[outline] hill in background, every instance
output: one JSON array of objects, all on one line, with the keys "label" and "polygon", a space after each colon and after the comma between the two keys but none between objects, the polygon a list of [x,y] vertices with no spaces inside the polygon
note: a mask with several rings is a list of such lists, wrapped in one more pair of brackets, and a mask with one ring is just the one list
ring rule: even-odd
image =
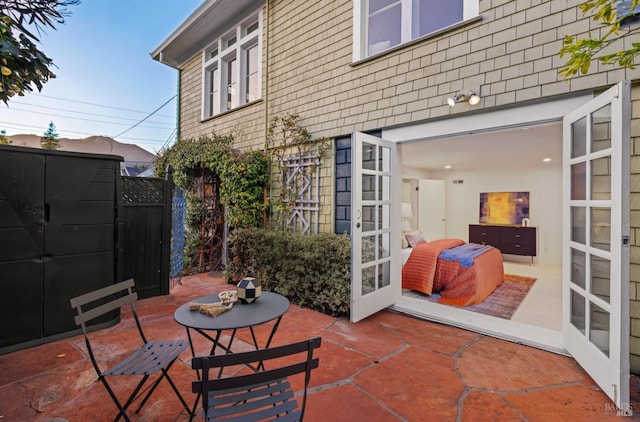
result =
[{"label": "hill in background", "polygon": [[[123,157],[125,162],[146,163],[150,163],[155,159],[155,155],[136,145],[121,143],[109,137],[101,136],[92,136],[82,139],[58,138],[61,145],[58,150],[64,151],[114,155]],[[21,134],[7,136],[11,141],[13,146],[18,146],[34,148],[40,148],[40,136],[32,134]]]},{"label": "hill in background", "polygon": [[[60,142],[59,151],[114,155],[123,157],[124,161],[120,163],[120,171],[123,176],[153,176],[153,163],[155,155],[136,145],[120,143],[112,138],[103,136],[92,136],[82,139],[58,138]],[[7,136],[13,146],[35,148],[41,148],[40,141],[41,137],[33,134],[20,134]]]}]

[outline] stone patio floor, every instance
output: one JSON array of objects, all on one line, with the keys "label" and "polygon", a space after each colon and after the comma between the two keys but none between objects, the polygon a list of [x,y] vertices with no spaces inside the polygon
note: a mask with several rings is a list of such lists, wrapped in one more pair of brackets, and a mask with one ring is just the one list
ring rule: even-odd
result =
[{"label": "stone patio floor", "polygon": [[[321,335],[320,367],[312,373],[305,421],[474,421],[593,421],[620,420],[612,403],[572,358],[387,311],[380,312],[356,324],[293,305],[283,318],[272,344],[283,344]],[[0,422],[19,421],[111,421],[118,411],[103,386],[96,382],[96,374],[87,355],[82,336],[76,336],[0,356]],[[186,276],[170,295],[140,300],[135,306],[149,338],[187,338],[185,329],[173,320],[173,312],[180,305],[201,296],[230,289],[217,273]],[[123,309],[121,321],[115,326],[92,333],[105,346],[98,349],[100,362],[108,363],[135,346],[131,313]],[[134,421],[187,421],[188,416],[166,382],[162,382],[140,413],[132,415]],[[169,372],[188,403],[194,403],[190,383],[196,376],[190,368],[191,352],[187,349]],[[248,329],[240,332],[234,343],[234,350],[249,350],[251,339]],[[631,376],[632,406],[640,416],[639,383],[637,377]],[[139,378],[134,377],[114,384],[121,397],[127,394]],[[272,326],[270,322],[257,328],[259,344],[265,343]],[[204,355],[209,344],[200,336],[194,335],[196,351]]]}]

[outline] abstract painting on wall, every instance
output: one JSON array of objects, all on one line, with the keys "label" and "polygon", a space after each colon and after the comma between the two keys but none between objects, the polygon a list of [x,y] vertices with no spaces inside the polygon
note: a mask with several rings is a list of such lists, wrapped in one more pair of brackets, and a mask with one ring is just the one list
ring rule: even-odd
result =
[{"label": "abstract painting on wall", "polygon": [[480,224],[522,225],[522,219],[529,218],[529,192],[490,192],[486,193],[480,193]]}]

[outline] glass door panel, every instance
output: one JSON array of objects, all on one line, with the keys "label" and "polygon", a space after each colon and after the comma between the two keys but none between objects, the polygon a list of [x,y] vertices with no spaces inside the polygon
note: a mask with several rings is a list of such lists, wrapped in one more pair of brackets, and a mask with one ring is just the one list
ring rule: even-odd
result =
[{"label": "glass door panel", "polygon": [[590,199],[595,200],[611,200],[611,160],[609,156],[605,156],[592,160],[590,163],[591,175],[590,186]]},{"label": "glass door panel", "polygon": [[[352,142],[352,177],[353,183],[351,215],[352,219],[352,255],[351,320],[355,322],[394,303],[401,293],[400,223],[401,183],[400,179],[391,173],[397,166],[396,144],[363,133],[355,133]],[[397,249],[391,247],[397,244]]]},{"label": "glass door panel", "polygon": [[586,135],[587,121],[586,116],[576,121],[571,124],[571,129],[572,133],[570,143],[571,141],[571,158],[574,158],[582,156],[586,154]]},{"label": "glass door panel", "polygon": [[589,337],[591,342],[602,352],[608,357],[609,355],[610,331],[610,322],[609,324],[610,317],[609,312],[591,302],[590,325]]},{"label": "glass door panel", "polygon": [[593,207],[591,210],[591,231],[590,235],[591,241],[591,246],[607,251],[611,251],[611,212],[610,208]]},{"label": "glass door panel", "polygon": [[586,244],[586,209],[583,207],[579,207],[571,207],[571,240],[582,244]]},{"label": "glass door panel", "polygon": [[384,288],[389,286],[391,282],[390,265],[389,261],[378,264],[378,275],[379,273],[378,282],[378,288]]},{"label": "glass door panel", "polygon": [[585,252],[571,248],[571,282],[576,285],[583,289],[586,287],[585,264]]},{"label": "glass door panel", "polygon": [[373,266],[363,266],[362,271],[362,282],[361,293],[363,296],[375,291],[376,281],[376,269],[375,265]]},{"label": "glass door panel", "polygon": [[368,201],[376,199],[376,179],[374,175],[364,174],[361,176],[362,180],[361,184],[362,188],[361,197],[363,201]]},{"label": "glass door panel", "polygon": [[376,257],[376,253],[375,249],[376,243],[376,235],[372,236],[363,236],[361,243],[362,246],[361,251],[361,261],[363,264],[367,263],[374,262]]},{"label": "glass door panel", "polygon": [[571,166],[571,199],[576,200],[582,200],[586,199],[586,162],[579,162]]},{"label": "glass door panel", "polygon": [[611,105],[608,104],[592,113],[591,120],[591,146],[590,148],[591,152],[595,152],[611,148]]},{"label": "glass door panel", "polygon": [[362,169],[371,170],[376,170],[376,149],[375,145],[368,143],[364,142],[361,147],[362,151]]},{"label": "glass door panel", "polygon": [[583,295],[574,290],[571,290],[571,314],[571,324],[583,334],[585,333],[585,299]]},{"label": "glass door panel", "polygon": [[610,303],[610,295],[611,283],[610,270],[611,266],[609,260],[598,257],[599,256],[591,255],[591,285],[593,294],[607,303]]},{"label": "glass door panel", "polygon": [[372,205],[362,206],[362,229],[363,233],[366,232],[373,232],[376,228],[376,207]]}]

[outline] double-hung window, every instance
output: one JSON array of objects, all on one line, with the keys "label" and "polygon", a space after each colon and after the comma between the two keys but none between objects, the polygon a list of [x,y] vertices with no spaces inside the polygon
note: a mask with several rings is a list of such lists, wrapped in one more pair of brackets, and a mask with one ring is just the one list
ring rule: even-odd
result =
[{"label": "double-hung window", "polygon": [[479,0],[354,0],[354,59],[359,60],[382,52],[389,49],[434,33],[477,16],[479,8]]},{"label": "double-hung window", "polygon": [[203,118],[208,118],[256,100],[261,97],[261,68],[262,20],[261,12],[256,12],[240,24],[231,29],[217,39],[204,50],[203,95]]}]

